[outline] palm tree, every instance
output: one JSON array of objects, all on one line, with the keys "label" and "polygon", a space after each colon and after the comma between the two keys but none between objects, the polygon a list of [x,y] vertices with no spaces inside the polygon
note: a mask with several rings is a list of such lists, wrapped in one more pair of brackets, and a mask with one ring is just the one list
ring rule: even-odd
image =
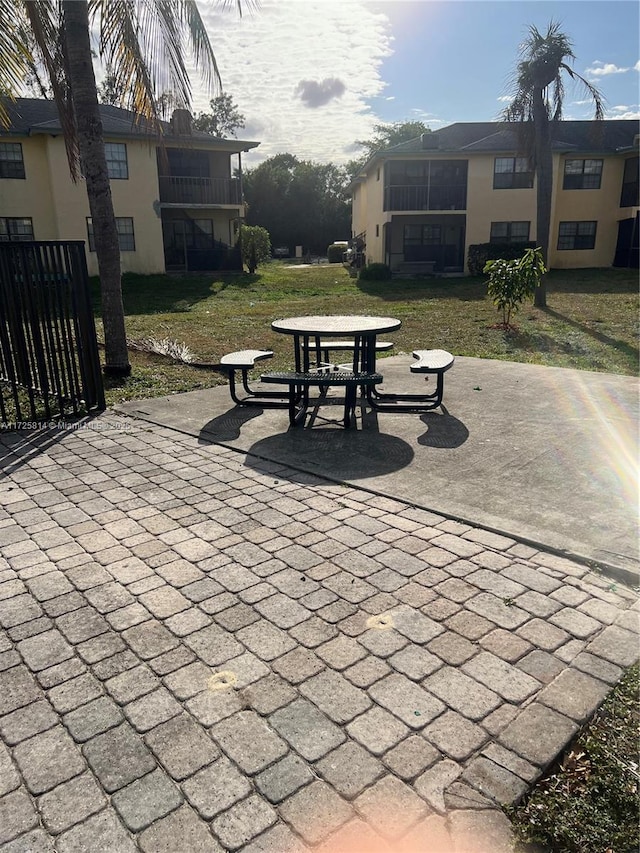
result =
[{"label": "palm tree", "polygon": [[[63,128],[72,177],[77,180],[80,170],[85,179],[93,226],[100,279],[105,343],[105,372],[125,375],[130,372],[122,300],[120,258],[93,64],[90,32],[97,32],[99,57],[112,69],[115,87],[126,93],[126,105],[162,134],[155,94],[171,88],[179,105],[189,109],[191,101],[191,88],[186,65],[187,56],[193,59],[209,89],[220,87],[220,78],[214,54],[195,0],[127,0],[57,0],[45,3],[34,0],[0,0],[0,91],[15,97],[35,59],[44,67],[53,91]],[[32,35],[35,46],[33,54],[23,36],[26,26]],[[7,124],[7,112],[0,103],[0,121]],[[222,6],[228,6],[231,0],[220,0]],[[241,13],[240,0],[234,2]]]},{"label": "palm tree", "polygon": [[[550,232],[553,176],[552,163],[552,131],[554,123],[562,119],[564,93],[564,74],[582,86],[593,100],[595,120],[603,119],[603,98],[596,88],[572,69],[566,60],[575,60],[571,41],[557,22],[551,21],[544,36],[534,25],[529,27],[528,36],[520,48],[520,58],[513,79],[512,101],[503,114],[507,121],[521,122],[520,134],[521,146],[531,162],[536,175],[537,193],[537,222],[536,226],[537,242],[542,250],[545,263],[547,265]],[[540,286],[536,288],[534,302],[537,307],[546,307],[546,290],[543,278]]]}]

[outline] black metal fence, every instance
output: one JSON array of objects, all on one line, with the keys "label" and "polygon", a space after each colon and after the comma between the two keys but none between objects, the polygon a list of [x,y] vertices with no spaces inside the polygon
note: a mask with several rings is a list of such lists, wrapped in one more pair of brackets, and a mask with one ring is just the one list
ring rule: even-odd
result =
[{"label": "black metal fence", "polygon": [[84,245],[82,241],[26,242],[0,243],[0,419],[3,426],[50,419],[57,416],[77,415],[105,409],[105,403],[95,327],[90,297]]}]

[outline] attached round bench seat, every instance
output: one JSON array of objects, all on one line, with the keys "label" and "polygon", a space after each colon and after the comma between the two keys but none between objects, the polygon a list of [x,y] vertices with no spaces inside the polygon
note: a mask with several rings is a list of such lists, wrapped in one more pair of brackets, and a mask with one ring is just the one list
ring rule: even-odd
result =
[{"label": "attached round bench seat", "polygon": [[[256,362],[273,357],[274,352],[269,350],[248,349],[224,354],[217,368],[228,375],[230,395],[235,404],[245,406],[257,406],[263,408],[284,408],[288,406],[288,402],[281,393],[264,391],[258,394],[249,387],[248,380],[248,371],[256,367]],[[245,397],[240,398],[237,393],[235,379],[236,370],[240,372]]]},{"label": "attached round bench seat", "polygon": [[419,350],[413,351],[412,355],[417,361],[410,365],[410,371],[414,373],[422,373],[433,374],[444,373],[453,366],[455,359],[453,355],[446,351],[438,349],[432,350]]},{"label": "attached round bench seat", "polygon": [[409,366],[412,373],[430,374],[436,376],[436,387],[431,393],[410,393],[404,394],[378,393],[374,389],[370,394],[370,402],[373,408],[379,411],[412,412],[424,412],[441,406],[444,388],[444,373],[452,367],[455,360],[453,355],[443,350],[436,349],[432,350],[417,350],[412,352],[415,362]]},{"label": "attached round bench seat", "polygon": [[326,386],[358,386],[379,384],[383,382],[382,374],[375,373],[355,373],[348,371],[321,373],[312,371],[308,372],[270,372],[262,374],[260,378],[262,382],[270,383],[285,384],[289,386],[315,386],[319,387]]},{"label": "attached round bench seat", "polygon": [[350,426],[355,415],[357,392],[359,387],[365,390],[383,382],[382,374],[375,373],[355,373],[351,371],[339,371],[324,373],[318,371],[298,372],[281,371],[264,373],[260,378],[262,382],[288,385],[289,400],[289,418],[291,426],[298,426],[304,423],[309,403],[309,387],[316,387],[320,390],[321,400],[328,387],[342,386],[345,390],[343,423],[346,429]]},{"label": "attached round bench seat", "polygon": [[220,367],[226,370],[248,370],[255,367],[255,362],[273,357],[274,352],[269,350],[265,350],[247,349],[226,354],[220,360]]}]

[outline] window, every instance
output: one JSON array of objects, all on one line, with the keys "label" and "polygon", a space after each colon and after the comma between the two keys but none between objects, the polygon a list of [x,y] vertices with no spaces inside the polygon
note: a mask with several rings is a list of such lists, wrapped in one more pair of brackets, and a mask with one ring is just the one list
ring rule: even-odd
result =
[{"label": "window", "polygon": [[128,167],[126,145],[122,143],[105,143],[105,151],[109,176],[112,179],[128,179]]},{"label": "window", "polygon": [[[133,222],[133,218],[127,217],[116,217],[116,224],[118,235],[119,248],[121,252],[128,251],[135,251],[135,243]],[[96,252],[95,244],[92,220],[89,216],[87,219],[87,227],[89,251]]]},{"label": "window", "polygon": [[33,226],[31,218],[16,218],[0,217],[0,241],[7,242],[34,240]]},{"label": "window", "polygon": [[491,222],[490,242],[495,243],[511,243],[516,244],[529,242],[530,221],[518,221],[516,222]]},{"label": "window", "polygon": [[625,161],[622,189],[620,201],[620,207],[640,206],[639,157],[633,157]]},{"label": "window", "polygon": [[213,220],[209,219],[195,219],[193,222],[193,248],[198,249],[209,249],[213,247]]},{"label": "window", "polygon": [[25,179],[25,173],[21,143],[0,143],[0,178],[8,178]]},{"label": "window", "polygon": [[564,168],[563,190],[600,189],[603,164],[603,159],[573,159],[565,161]]},{"label": "window", "polygon": [[164,243],[167,248],[183,250],[209,250],[215,248],[214,231],[214,222],[210,219],[190,219],[184,220],[176,219],[163,222]]},{"label": "window", "polygon": [[514,157],[508,157],[506,158],[496,158],[494,164],[494,181],[493,185],[494,189],[532,188],[533,184],[533,175],[528,158]]},{"label": "window", "polygon": [[406,225],[404,228],[404,247],[413,245],[417,246],[432,245],[440,245],[442,233],[442,229],[440,225]]},{"label": "window", "polygon": [[560,222],[559,227],[558,244],[557,246],[558,250],[572,250],[593,249],[595,245],[596,229],[597,222],[593,221],[585,221],[581,222]]},{"label": "window", "polygon": [[[169,168],[168,174],[172,176],[191,177],[210,177],[210,162],[208,152],[182,149],[170,149],[166,150],[166,155]],[[162,165],[162,154],[158,150],[158,157],[161,164],[161,174],[166,174],[166,165]]]}]

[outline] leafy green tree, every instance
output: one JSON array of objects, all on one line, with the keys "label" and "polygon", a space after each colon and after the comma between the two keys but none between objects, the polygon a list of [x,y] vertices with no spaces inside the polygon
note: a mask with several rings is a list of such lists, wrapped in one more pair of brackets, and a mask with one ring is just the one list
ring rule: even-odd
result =
[{"label": "leafy green tree", "polygon": [[355,144],[363,149],[363,154],[359,157],[348,162],[345,168],[350,177],[355,177],[368,160],[378,151],[415,139],[425,133],[431,133],[430,129],[421,121],[405,121],[387,124],[383,123],[374,125],[374,136],[368,140],[357,140]]},{"label": "leafy green tree", "polygon": [[488,287],[488,292],[497,308],[502,312],[502,320],[501,327],[506,330],[513,328],[510,323],[512,314],[516,313],[524,300],[533,296],[547,270],[543,258],[542,250],[538,247],[534,249],[530,248],[526,249],[522,257],[514,260],[499,259],[487,261],[483,271],[489,274]]},{"label": "leafy green tree", "polygon": [[[576,72],[567,62],[575,60],[571,41],[556,22],[551,21],[544,35],[533,25],[528,28],[528,36],[520,47],[520,57],[513,80],[511,102],[504,112],[505,120],[520,123],[521,146],[535,169],[537,192],[537,220],[536,225],[537,243],[541,247],[545,264],[548,258],[552,202],[553,178],[552,151],[552,128],[554,123],[561,120],[564,103],[564,74],[581,86],[593,102],[595,120],[603,119],[603,99],[598,90]],[[534,303],[538,307],[546,307],[546,289],[543,277],[536,290]]]},{"label": "leafy green tree", "polygon": [[243,224],[240,230],[241,252],[242,262],[247,267],[249,274],[254,274],[259,264],[271,258],[271,243],[268,231],[264,227],[247,225]]},{"label": "leafy green tree", "polygon": [[[185,106],[189,106],[191,90],[185,57],[192,56],[207,85],[212,87],[220,83],[215,57],[195,0],[166,0],[159,2],[122,3],[117,0],[61,0],[55,4],[33,0],[0,0],[0,91],[17,95],[34,62],[44,69],[57,104],[66,144],[72,176],[77,179],[80,167],[85,180],[93,224],[100,278],[105,342],[105,369],[108,373],[130,373],[122,300],[120,255],[106,159],[89,33],[97,33],[100,58],[113,69],[114,87],[127,94],[126,105],[159,128],[155,93],[171,88]],[[7,108],[0,101],[0,123],[9,123]],[[24,37],[25,29],[33,36],[33,48]]]},{"label": "leafy green tree", "polygon": [[246,117],[239,111],[238,106],[234,103],[231,95],[223,93],[210,100],[210,113],[200,113],[193,119],[193,127],[197,130],[209,133],[220,138],[237,137],[236,129],[245,127]]},{"label": "leafy green tree", "polygon": [[274,246],[286,245],[290,247],[301,245],[308,251],[318,254],[326,252],[327,246],[336,240],[347,239],[350,233],[350,207],[346,194],[348,177],[344,169],[332,164],[323,164],[299,159],[292,154],[284,153],[272,157],[245,173],[243,181],[245,197],[248,204],[247,223],[261,225],[268,229]]},{"label": "leafy green tree", "polygon": [[98,96],[100,103],[116,106],[121,106],[125,98],[125,94],[121,87],[117,84],[116,76],[111,67],[107,67],[107,72],[102,82],[98,88]]}]

